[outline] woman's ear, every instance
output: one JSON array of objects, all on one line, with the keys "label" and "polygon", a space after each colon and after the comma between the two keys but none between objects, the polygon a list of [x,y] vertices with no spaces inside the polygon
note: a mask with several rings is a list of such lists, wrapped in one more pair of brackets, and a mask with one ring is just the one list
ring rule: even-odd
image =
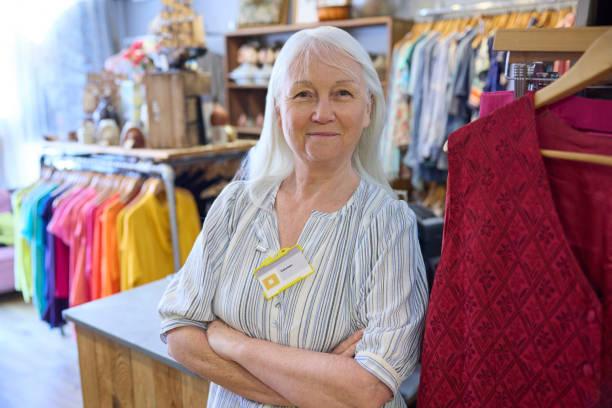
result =
[{"label": "woman's ear", "polygon": [[275,102],[274,108],[276,116],[276,120],[278,128],[282,130],[282,119],[281,110],[278,104],[276,103]]},{"label": "woman's ear", "polygon": [[369,95],[368,101],[366,105],[366,111],[364,115],[362,126],[363,129],[367,128],[370,124],[372,120],[372,114],[374,110],[375,106],[375,100],[373,95]]}]

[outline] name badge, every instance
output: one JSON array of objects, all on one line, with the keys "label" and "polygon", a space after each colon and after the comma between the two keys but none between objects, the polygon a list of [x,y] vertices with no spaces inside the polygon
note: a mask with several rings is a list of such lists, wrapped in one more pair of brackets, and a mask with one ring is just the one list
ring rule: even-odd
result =
[{"label": "name badge", "polygon": [[263,290],[264,297],[269,300],[280,293],[312,274],[315,271],[306,259],[300,246],[296,246],[282,249],[275,255],[265,259],[259,267],[254,272],[255,277],[259,282]]}]

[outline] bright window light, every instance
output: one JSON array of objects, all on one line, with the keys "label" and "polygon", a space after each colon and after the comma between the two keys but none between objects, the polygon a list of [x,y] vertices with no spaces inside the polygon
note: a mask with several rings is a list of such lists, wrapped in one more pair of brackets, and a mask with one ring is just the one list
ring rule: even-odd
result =
[{"label": "bright window light", "polygon": [[20,0],[12,3],[10,7],[5,7],[0,16],[0,88],[4,94],[0,101],[0,119],[16,118],[20,114],[18,70],[23,61],[18,60],[20,53],[35,52],[36,48],[44,45],[44,41],[53,28],[57,21],[72,5],[76,4],[80,0]]}]

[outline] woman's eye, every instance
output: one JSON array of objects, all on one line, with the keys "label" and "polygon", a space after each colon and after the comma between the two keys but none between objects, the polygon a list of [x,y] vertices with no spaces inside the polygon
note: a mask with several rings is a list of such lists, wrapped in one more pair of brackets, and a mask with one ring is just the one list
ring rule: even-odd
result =
[{"label": "woman's eye", "polygon": [[294,95],[294,98],[306,98],[310,96],[312,94],[308,91],[300,91]]},{"label": "woman's eye", "polygon": [[353,95],[350,91],[346,90],[339,90],[338,92],[337,90],[337,95],[343,97],[352,97]]}]

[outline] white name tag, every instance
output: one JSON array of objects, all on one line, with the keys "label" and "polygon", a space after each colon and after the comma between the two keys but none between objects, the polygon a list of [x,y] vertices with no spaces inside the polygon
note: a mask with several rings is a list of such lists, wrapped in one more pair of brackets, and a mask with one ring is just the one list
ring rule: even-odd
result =
[{"label": "white name tag", "polygon": [[305,257],[301,248],[297,245],[293,247],[282,249],[278,254],[263,261],[261,265],[254,271],[254,275],[259,282],[263,290],[264,297],[268,300],[312,274],[314,270]]}]

